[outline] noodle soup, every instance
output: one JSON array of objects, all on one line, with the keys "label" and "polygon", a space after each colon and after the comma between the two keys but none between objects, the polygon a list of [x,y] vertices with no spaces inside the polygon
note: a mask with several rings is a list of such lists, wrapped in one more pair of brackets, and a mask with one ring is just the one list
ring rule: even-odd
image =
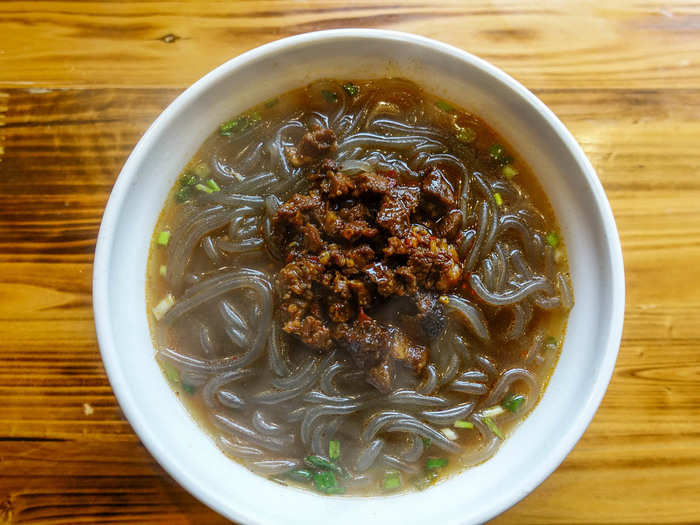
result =
[{"label": "noodle soup", "polygon": [[480,118],[397,78],[362,82],[325,80],[281,95],[226,121],[208,138],[180,176],[165,205],[155,231],[148,271],[147,297],[157,361],[182,401],[228,456],[261,475],[327,494],[380,494],[425,488],[453,472],[489,459],[512,428],[536,405],[556,362],[572,300],[565,250],[551,208],[525,162]]}]

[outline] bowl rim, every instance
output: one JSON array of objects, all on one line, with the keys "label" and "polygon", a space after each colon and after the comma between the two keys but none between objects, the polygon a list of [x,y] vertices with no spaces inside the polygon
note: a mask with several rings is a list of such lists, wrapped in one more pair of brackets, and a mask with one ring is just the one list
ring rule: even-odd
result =
[{"label": "bowl rim", "polygon": [[[163,126],[169,119],[197,98],[202,90],[230,72],[248,63],[290,47],[307,45],[316,42],[350,38],[380,40],[398,40],[431,48],[440,53],[452,55],[504,83],[540,114],[573,156],[598,205],[609,261],[612,285],[609,329],[599,368],[587,399],[577,412],[559,446],[548,451],[545,460],[526,477],[520,480],[474,515],[479,522],[488,520],[510,508],[542,483],[563,461],[583,435],[599,406],[612,376],[622,336],[625,302],[625,284],[622,252],[617,228],[608,199],[593,167],[574,137],[553,112],[529,90],[496,66],[457,47],[415,34],[391,30],[346,28],[311,32],[280,39],[249,50],[229,60],[207,73],[184,91],[164,109],[139,140],[120,171],[104,211],[96,245],[93,267],[93,309],[97,338],[103,363],[116,398],[124,414],[143,444],[161,466],[188,492],[215,511],[242,523],[261,523],[257,517],[230,504],[224,506],[207,488],[196,483],[194,478],[171,461],[167,452],[157,441],[157,435],[150,430],[149,423],[136,411],[133,400],[127,391],[127,379],[118,362],[109,307],[109,271],[114,235],[127,193],[138,173],[134,168],[146,154]],[[461,523],[458,517],[450,522]]]}]

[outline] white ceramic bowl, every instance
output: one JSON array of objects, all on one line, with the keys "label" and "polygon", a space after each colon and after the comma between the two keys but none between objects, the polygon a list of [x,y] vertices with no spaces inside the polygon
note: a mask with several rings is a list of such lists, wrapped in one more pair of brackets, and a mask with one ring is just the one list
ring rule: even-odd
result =
[{"label": "white ceramic bowl", "polygon": [[[326,523],[332,518],[334,525],[365,523],[448,524],[482,522],[502,512],[529,493],[557,467],[585,431],[603,396],[614,366],[622,331],[624,303],[623,264],[617,231],[608,202],[596,174],[571,134],[550,110],[528,90],[496,67],[459,49],[415,35],[386,31],[348,29],[305,34],[264,45],[233,59],[206,75],[177,98],[157,119],[135,147],[116,182],[103,217],[95,255],[93,293],[96,327],[103,360],[118,402],[141,440],[162,466],[188,491],[224,516],[243,523],[268,524]],[[363,78],[398,76],[410,79],[427,89],[476,113],[494,127],[529,163],[549,197],[566,240],[576,301],[570,318],[561,357],[542,401],[489,461],[422,492],[382,497],[327,497],[278,485],[254,474],[226,458],[187,413],[165,381],[155,361],[145,306],[145,273],[151,235],[169,188],[202,141],[223,119],[275,95],[322,77]]]}]

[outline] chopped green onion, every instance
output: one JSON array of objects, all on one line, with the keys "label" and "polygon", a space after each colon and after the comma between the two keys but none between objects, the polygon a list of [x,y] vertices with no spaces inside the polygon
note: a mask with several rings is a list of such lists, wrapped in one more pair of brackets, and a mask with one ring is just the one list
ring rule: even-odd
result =
[{"label": "chopped green onion", "polygon": [[505,155],[505,150],[502,145],[498,144],[494,144],[489,147],[489,154],[491,158],[498,161],[502,159]]},{"label": "chopped green onion", "polygon": [[227,122],[220,125],[220,134],[225,136],[230,135],[239,130],[243,125],[243,117],[240,117]]},{"label": "chopped green onion", "polygon": [[191,198],[192,190],[192,186],[184,186],[179,189],[175,196],[176,202],[181,203],[185,202]]},{"label": "chopped green onion", "polygon": [[201,178],[205,178],[209,176],[211,172],[209,166],[204,162],[200,162],[194,167],[193,171],[195,175]]},{"label": "chopped green onion", "polygon": [[206,181],[206,185],[215,192],[217,192],[221,190],[221,189],[214,179],[209,179]]},{"label": "chopped green onion", "polygon": [[455,108],[448,103],[440,100],[435,102],[435,106],[439,108],[441,110],[448,113],[451,113],[455,111]]},{"label": "chopped green onion", "polygon": [[466,421],[462,420],[458,420],[454,422],[454,427],[458,428],[467,429],[473,429],[474,427],[473,423]]},{"label": "chopped green onion", "polygon": [[499,405],[496,405],[485,409],[480,412],[481,417],[489,417],[489,418],[498,416],[504,413],[505,411],[503,407]]},{"label": "chopped green onion", "polygon": [[279,103],[279,98],[274,98],[269,100],[264,103],[265,108],[269,109],[273,107]]},{"label": "chopped green onion", "polygon": [[287,472],[288,477],[297,481],[306,482],[311,481],[313,477],[312,471],[305,469],[300,468],[296,468]]},{"label": "chopped green onion", "polygon": [[344,494],[346,490],[345,487],[339,486],[335,487],[329,487],[329,488],[325,490],[325,494],[329,495],[340,494]]},{"label": "chopped green onion", "polygon": [[330,440],[329,443],[329,456],[331,460],[339,459],[340,455],[340,442],[337,440]]},{"label": "chopped green onion", "polygon": [[446,437],[450,440],[453,441],[457,440],[458,437],[456,433],[450,428],[445,427],[447,428],[443,428],[439,431]]},{"label": "chopped green onion", "polygon": [[195,386],[190,384],[186,383],[183,382],[182,384],[183,392],[184,390],[187,394],[192,395],[195,391]]},{"label": "chopped green onion", "polygon": [[559,235],[555,232],[548,232],[546,236],[547,241],[551,246],[555,248],[559,245],[560,241]]},{"label": "chopped green onion", "polygon": [[384,489],[389,490],[393,490],[401,487],[401,477],[398,471],[386,472],[383,482]]},{"label": "chopped green onion", "polygon": [[484,417],[483,421],[487,426],[498,438],[502,440],[505,439],[504,436],[493,420],[489,417]]},{"label": "chopped green onion", "polygon": [[224,123],[220,127],[220,134],[224,136],[228,136],[244,131],[257,123],[261,120],[260,114],[256,112],[249,113],[251,114],[241,116]]},{"label": "chopped green onion", "polygon": [[507,179],[509,180],[518,175],[519,171],[511,164],[506,164],[508,165],[503,166],[502,171],[503,176]]},{"label": "chopped green onion", "polygon": [[160,265],[159,270],[159,274],[163,277],[165,277],[167,273],[167,266],[165,265]]},{"label": "chopped green onion", "polygon": [[558,344],[558,342],[556,338],[552,336],[548,336],[545,342],[546,345],[550,345],[557,346]]},{"label": "chopped green onion", "polygon": [[448,459],[444,458],[426,458],[425,470],[432,470],[444,467],[448,464]]},{"label": "chopped green onion", "polygon": [[473,129],[469,128],[459,128],[456,138],[461,142],[466,143],[470,143],[474,141],[476,137],[476,133]]},{"label": "chopped green onion", "polygon": [[158,245],[166,246],[168,245],[171,233],[169,231],[165,230],[158,233],[156,241]]},{"label": "chopped green onion", "polygon": [[193,186],[201,181],[198,176],[192,173],[188,173],[180,177],[179,182],[180,186],[184,187],[189,186]]},{"label": "chopped green onion", "polygon": [[313,480],[317,490],[320,492],[326,493],[330,490],[338,487],[337,480],[333,472],[327,470],[323,470],[313,474]]},{"label": "chopped green onion", "polygon": [[322,91],[321,89],[321,94],[325,101],[329,103],[337,103],[338,101],[338,97],[336,93],[323,89]]},{"label": "chopped green onion", "polygon": [[497,192],[494,192],[494,198],[496,202],[497,205],[500,206],[503,204],[503,200],[501,195]]},{"label": "chopped green onion", "polygon": [[214,192],[215,190],[210,187],[200,183],[194,186],[197,190],[208,193],[210,194]]},{"label": "chopped green onion", "polygon": [[178,370],[174,366],[169,363],[163,363],[163,369],[165,373],[167,379],[172,383],[180,383],[180,375]]},{"label": "chopped green onion", "polygon": [[175,303],[174,297],[169,292],[152,310],[154,316],[156,320],[160,320]]},{"label": "chopped green onion", "polygon": [[525,401],[525,396],[521,395],[515,395],[511,394],[502,400],[501,406],[506,409],[513,413],[519,412],[518,411]]},{"label": "chopped green onion", "polygon": [[348,472],[345,468],[340,465],[334,463],[320,456],[310,455],[305,458],[305,462],[309,465],[318,468],[327,470],[332,471],[340,475],[346,479],[350,476]]},{"label": "chopped green onion", "polygon": [[356,96],[359,92],[359,86],[353,84],[352,82],[349,82],[345,84],[344,83],[343,88],[347,95],[352,97]]},{"label": "chopped green onion", "polygon": [[424,448],[428,448],[430,447],[432,443],[432,438],[422,437],[421,438],[423,442]]},{"label": "chopped green onion", "polygon": [[305,457],[305,462],[310,465],[315,467],[328,470],[332,470],[335,465],[321,456],[312,455]]}]

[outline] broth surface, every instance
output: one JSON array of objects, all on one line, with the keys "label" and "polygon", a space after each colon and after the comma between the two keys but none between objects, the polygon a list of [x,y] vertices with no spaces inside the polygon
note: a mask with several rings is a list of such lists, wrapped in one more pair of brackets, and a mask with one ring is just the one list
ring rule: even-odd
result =
[{"label": "broth surface", "polygon": [[[488,460],[515,425],[531,411],[544,390],[556,362],[573,298],[565,250],[551,207],[528,166],[484,121],[450,103],[426,93],[413,83],[398,78],[367,81],[322,80],[271,99],[227,121],[207,139],[185,169],[167,199],[154,233],[147,275],[147,308],[158,360],[170,384],[195,418],[228,456],[263,476],[324,493],[369,495],[424,488],[463,468]],[[317,191],[321,160],[333,160],[329,166],[353,179],[367,172],[381,175],[402,187],[419,187],[437,169],[455,195],[460,231],[448,238],[461,272],[456,287],[419,289],[438,298],[445,321],[435,339],[425,344],[428,365],[412,370],[397,365],[388,391],[367,382],[367,374],[343,345],[312,349],[282,321],[279,273],[295,256],[310,255],[294,239],[279,233],[279,209],[295,195]],[[368,309],[353,310],[349,324],[364,315],[382,324],[394,322],[396,298],[382,297],[369,285],[374,296]],[[300,160],[293,155],[308,133],[332,129],[334,145],[317,158]],[[442,205],[421,198],[418,214],[427,218],[412,225],[433,234],[444,217]],[[360,194],[349,204],[333,200],[335,208],[366,201],[374,222],[378,204]],[[371,241],[377,251],[390,235],[383,232]],[[335,326],[322,311],[320,318]]]}]

